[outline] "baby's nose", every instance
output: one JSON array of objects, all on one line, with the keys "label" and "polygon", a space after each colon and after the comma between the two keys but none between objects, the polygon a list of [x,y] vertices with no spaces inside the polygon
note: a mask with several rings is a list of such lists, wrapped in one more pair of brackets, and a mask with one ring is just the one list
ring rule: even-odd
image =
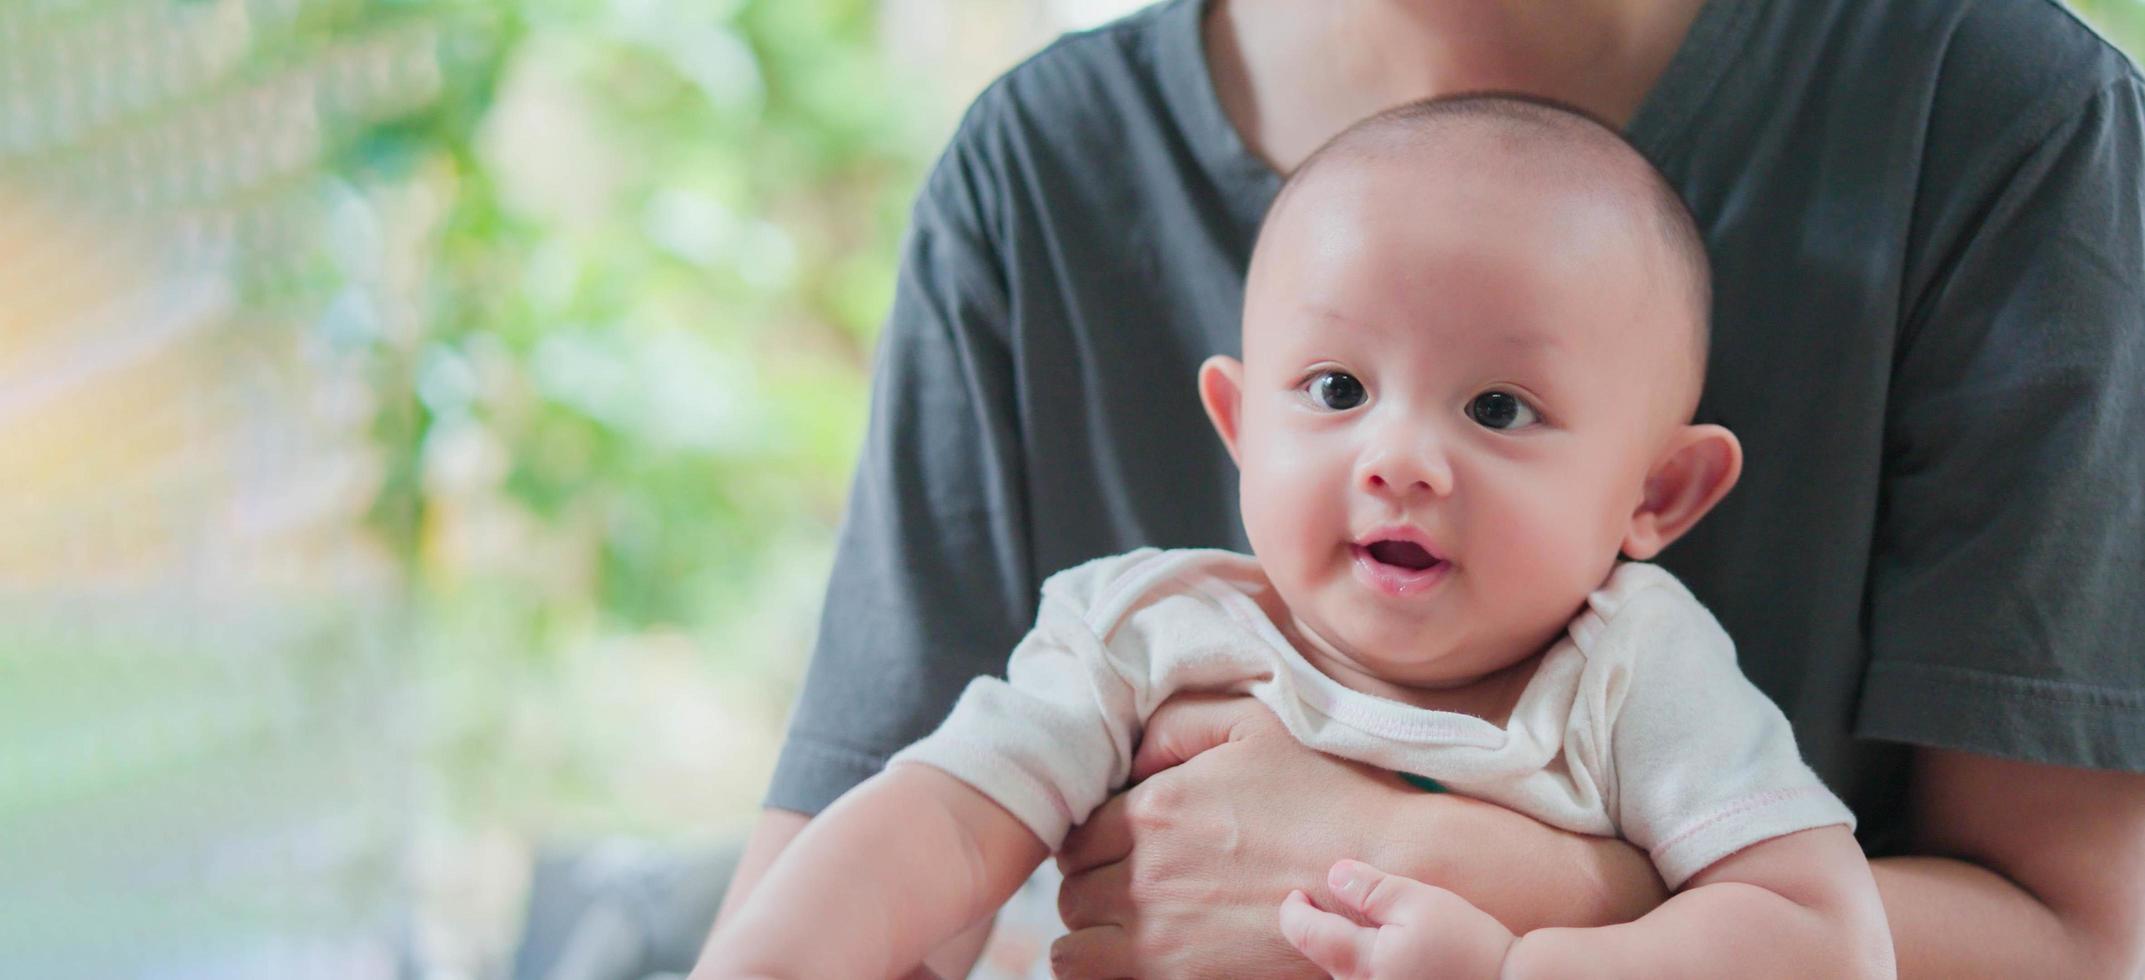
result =
[{"label": "baby's nose", "polygon": [[1379,494],[1405,496],[1426,492],[1440,496],[1450,494],[1452,480],[1449,464],[1437,447],[1429,445],[1417,445],[1406,447],[1394,447],[1376,453],[1364,460],[1359,479],[1368,491]]},{"label": "baby's nose", "polygon": [[[1395,484],[1387,480],[1382,474],[1374,473],[1369,476],[1369,484],[1375,489],[1389,489]],[[1416,479],[1411,481],[1402,481],[1408,483],[1408,489],[1431,489],[1428,481],[1424,479]]]}]

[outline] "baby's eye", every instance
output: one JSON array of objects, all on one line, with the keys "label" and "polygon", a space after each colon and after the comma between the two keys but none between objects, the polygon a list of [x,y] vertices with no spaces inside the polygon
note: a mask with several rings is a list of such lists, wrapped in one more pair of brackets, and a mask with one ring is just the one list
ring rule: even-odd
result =
[{"label": "baby's eye", "polygon": [[1480,425],[1495,430],[1508,430],[1530,426],[1540,421],[1538,414],[1523,401],[1508,392],[1492,391],[1477,395],[1467,406],[1467,414]]},{"label": "baby's eye", "polygon": [[1310,382],[1309,391],[1314,402],[1325,408],[1337,411],[1344,411],[1359,406],[1366,399],[1366,392],[1359,380],[1347,373],[1338,371],[1325,371],[1315,376]]}]

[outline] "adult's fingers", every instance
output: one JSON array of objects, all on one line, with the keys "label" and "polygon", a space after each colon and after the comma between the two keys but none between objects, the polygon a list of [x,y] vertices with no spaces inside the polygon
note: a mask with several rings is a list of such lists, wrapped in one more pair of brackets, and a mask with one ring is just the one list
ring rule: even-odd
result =
[{"label": "adult's fingers", "polygon": [[1301,890],[1292,890],[1280,907],[1279,921],[1282,934],[1298,951],[1332,976],[1345,979],[1364,975],[1366,967],[1371,961],[1377,930],[1361,926],[1342,916],[1321,910],[1312,905]]},{"label": "adult's fingers", "polygon": [[1050,949],[1050,962],[1053,975],[1061,980],[1114,980],[1139,976],[1139,968],[1130,938],[1120,925],[1104,925],[1076,930],[1056,940]]},{"label": "adult's fingers", "polygon": [[1056,860],[1061,872],[1068,878],[1101,865],[1120,862],[1130,855],[1134,837],[1127,812],[1129,791],[1111,797],[1093,812],[1085,822],[1072,830],[1058,852]]},{"label": "adult's fingers", "polygon": [[1061,921],[1072,931],[1107,925],[1122,925],[1128,921],[1130,909],[1129,881],[1130,863],[1121,861],[1095,868],[1077,875],[1068,875],[1061,884],[1058,899],[1058,908]]},{"label": "adult's fingers", "polygon": [[1249,696],[1211,693],[1179,694],[1168,699],[1150,716],[1132,762],[1131,779],[1135,784],[1162,770],[1181,764],[1202,752],[1243,736],[1250,731],[1279,723],[1266,708]]}]

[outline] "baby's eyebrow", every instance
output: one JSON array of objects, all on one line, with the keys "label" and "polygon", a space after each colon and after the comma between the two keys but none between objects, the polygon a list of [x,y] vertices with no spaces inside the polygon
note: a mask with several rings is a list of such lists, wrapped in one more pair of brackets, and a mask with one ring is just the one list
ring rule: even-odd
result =
[{"label": "baby's eyebrow", "polygon": [[1555,350],[1564,348],[1566,344],[1564,338],[1555,334],[1535,331],[1511,332],[1496,335],[1489,339],[1502,345],[1529,350]]},{"label": "baby's eyebrow", "polygon": [[1370,325],[1349,316],[1332,307],[1320,303],[1307,301],[1301,304],[1301,310],[1313,316],[1334,321],[1353,326],[1366,326]]}]

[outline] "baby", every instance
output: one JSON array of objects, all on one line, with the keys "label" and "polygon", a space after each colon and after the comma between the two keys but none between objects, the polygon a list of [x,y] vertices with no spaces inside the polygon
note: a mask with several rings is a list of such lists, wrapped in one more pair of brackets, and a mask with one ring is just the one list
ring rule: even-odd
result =
[{"label": "baby", "polygon": [[1675,897],[1632,924],[1517,935],[1455,893],[1343,860],[1328,877],[1340,908],[1318,909],[1299,891],[1274,896],[1282,934],[1317,965],[1339,976],[1891,975],[1890,933],[1848,812],[1801,761],[1785,718],[1739,673],[1730,640],[1677,580],[1645,561],[1692,527],[1736,482],[1742,452],[1725,428],[1691,423],[1706,361],[1709,278],[1699,233],[1670,186],[1613,131],[1565,109],[1521,97],[1463,96],[1407,105],[1354,125],[1292,175],[1262,227],[1247,281],[1241,361],[1215,356],[1199,370],[1200,398],[1241,471],[1242,515],[1255,558],[1219,551],[1139,551],[1066,570],[1045,583],[1037,626],[1011,655],[1008,680],[975,680],[944,724],[811,822],[715,938],[697,976],[877,977],[899,975],[996,907],[1128,776],[1145,719],[1176,691],[1238,691],[1256,696],[1306,745],[1515,809],[1576,833],[1620,836],[1647,850]]}]

